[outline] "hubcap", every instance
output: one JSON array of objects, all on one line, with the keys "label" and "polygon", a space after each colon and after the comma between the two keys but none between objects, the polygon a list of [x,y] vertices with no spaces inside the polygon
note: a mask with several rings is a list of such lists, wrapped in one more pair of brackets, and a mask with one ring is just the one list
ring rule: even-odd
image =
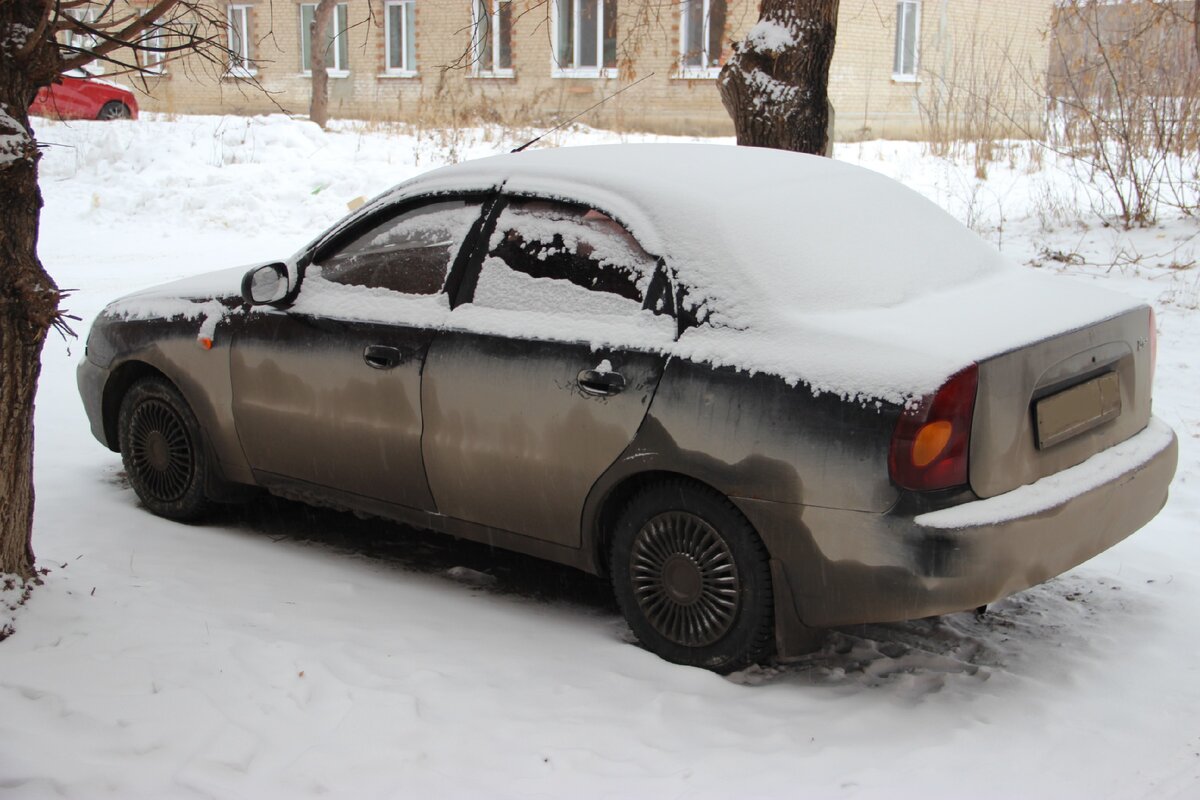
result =
[{"label": "hubcap", "polygon": [[186,493],[193,477],[193,459],[192,446],[182,419],[174,409],[160,400],[150,399],[141,403],[134,411],[130,427],[130,468],[143,488],[153,499],[163,502],[175,502]]},{"label": "hubcap", "polygon": [[736,564],[728,546],[716,530],[701,518],[687,512],[673,511],[657,515],[646,522],[636,535],[631,553],[630,570],[635,597],[644,616],[660,635],[680,645],[696,647],[712,644],[728,633],[736,618],[739,606],[739,586]]}]

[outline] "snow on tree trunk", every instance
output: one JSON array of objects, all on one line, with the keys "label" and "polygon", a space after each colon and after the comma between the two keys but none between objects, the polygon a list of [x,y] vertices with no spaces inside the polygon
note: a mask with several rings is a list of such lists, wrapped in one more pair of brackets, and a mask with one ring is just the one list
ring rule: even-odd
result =
[{"label": "snow on tree trunk", "polygon": [[310,105],[310,119],[324,129],[328,121],[328,75],[326,71],[327,32],[337,0],[319,0],[314,12],[314,17],[310,27],[310,68],[312,75],[312,93]]},{"label": "snow on tree trunk", "polygon": [[35,572],[31,536],[34,501],[33,476],[33,423],[35,390],[40,369],[40,354],[47,333],[58,317],[59,290],[39,262],[36,249],[42,197],[37,183],[39,151],[29,130],[28,108],[39,86],[48,85],[58,73],[59,50],[44,39],[27,48],[27,42],[43,18],[47,6],[40,0],[5,0],[0,3],[0,572],[31,578]]},{"label": "snow on tree trunk", "polygon": [[734,44],[732,56],[720,72],[718,86],[724,106],[734,121],[738,144],[826,155],[830,123],[830,108],[827,91],[830,65],[834,49],[839,0],[763,0],[759,22],[751,29],[744,40]]}]

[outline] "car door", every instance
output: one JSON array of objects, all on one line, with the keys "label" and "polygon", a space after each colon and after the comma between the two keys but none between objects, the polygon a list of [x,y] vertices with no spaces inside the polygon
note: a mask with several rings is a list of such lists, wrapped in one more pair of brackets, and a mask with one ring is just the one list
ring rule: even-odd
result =
[{"label": "car door", "polygon": [[469,230],[480,219],[483,197],[422,201],[370,217],[319,249],[305,271],[292,306],[250,314],[238,332],[231,351],[232,407],[242,448],[258,482],[270,487],[350,499],[357,496],[424,510],[434,509],[421,458],[422,417],[420,383],[427,347],[449,312],[445,283]]},{"label": "car door", "polygon": [[647,411],[675,335],[675,319],[647,309],[646,296],[657,283],[658,264],[621,225],[603,213],[581,206],[534,199],[512,199],[503,206],[488,239],[486,252],[465,281],[467,296],[450,314],[447,330],[435,337],[426,360],[422,391],[425,432],[422,448],[431,491],[442,514],[568,546],[579,546],[582,506],[595,481],[632,441]]}]

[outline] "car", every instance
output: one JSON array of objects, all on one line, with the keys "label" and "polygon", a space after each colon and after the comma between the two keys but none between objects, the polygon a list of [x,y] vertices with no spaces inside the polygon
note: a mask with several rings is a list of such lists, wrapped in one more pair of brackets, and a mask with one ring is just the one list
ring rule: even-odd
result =
[{"label": "car", "polygon": [[122,120],[137,119],[139,110],[136,97],[132,91],[118,84],[88,76],[74,76],[66,75],[50,86],[39,89],[29,110],[29,114],[68,120],[84,119],[89,120]]},{"label": "car", "polygon": [[1150,307],[1128,297],[1009,264],[995,249],[917,193],[879,174],[824,158],[748,147],[678,144],[545,149],[498,156],[430,171],[370,201],[287,260],[193,277],[116,300],[95,319],[77,375],[94,436],[121,456],[132,486],[147,510],[186,521],[254,486],[286,498],[387,518],[608,575],[629,626],[645,648],[670,661],[724,672],[812,651],[825,627],[919,618],[983,606],[1069,570],[1138,530],[1163,507],[1178,458],[1175,433],[1150,413],[1156,327]]}]

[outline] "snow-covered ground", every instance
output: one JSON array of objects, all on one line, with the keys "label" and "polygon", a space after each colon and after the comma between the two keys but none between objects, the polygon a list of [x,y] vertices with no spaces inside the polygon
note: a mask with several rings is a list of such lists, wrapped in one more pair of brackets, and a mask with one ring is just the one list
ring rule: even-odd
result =
[{"label": "snow-covered ground", "polygon": [[[668,664],[633,645],[603,582],[542,562],[271,499],[200,526],[175,525],[140,509],[115,456],[92,439],[73,382],[82,341],[48,341],[38,402],[36,547],[46,582],[14,613],[16,633],[0,644],[0,795],[7,797],[225,798],[366,797],[1200,797],[1200,538],[1195,521],[1200,515],[1200,225],[1176,218],[1131,234],[1102,224],[1089,197],[1055,161],[1016,143],[980,182],[972,164],[931,158],[918,144],[874,142],[837,147],[836,156],[899,178],[943,205],[1029,268],[1128,292],[1154,303],[1160,327],[1156,413],[1179,432],[1182,458],[1167,509],[1137,535],[1067,575],[1004,601],[987,614],[835,630],[822,651],[796,665],[755,669],[726,678]],[[135,123],[38,123],[45,149],[41,256],[69,297],[81,334],[104,303],[132,289],[212,269],[288,254],[346,211],[346,204],[440,163],[448,146],[465,158],[512,147],[495,131],[431,137],[343,124],[329,133],[290,119],[148,118]],[[560,146],[635,138],[582,130],[550,138]]]}]

